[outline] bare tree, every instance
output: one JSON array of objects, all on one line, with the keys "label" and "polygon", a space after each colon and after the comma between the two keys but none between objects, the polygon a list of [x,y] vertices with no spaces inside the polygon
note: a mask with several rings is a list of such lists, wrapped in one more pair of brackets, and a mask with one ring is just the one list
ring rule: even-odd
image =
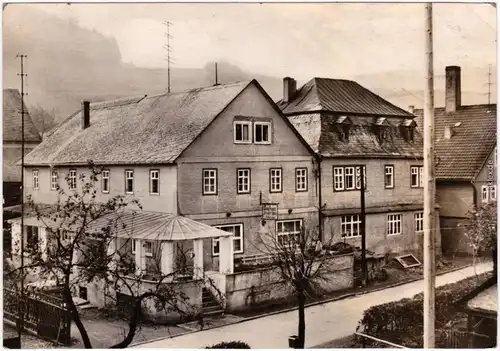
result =
[{"label": "bare tree", "polygon": [[[102,169],[90,163],[89,174],[80,176],[79,191],[66,192],[58,186],[59,201],[50,208],[39,206],[30,198],[27,204],[45,229],[46,237],[26,242],[25,251],[29,251],[29,258],[22,270],[18,267],[4,274],[4,279],[16,277],[21,270],[26,275],[31,273],[41,277],[41,282],[47,284],[51,281],[62,290],[63,298],[81,335],[85,348],[92,348],[92,344],[75,303],[72,293],[76,287],[93,283],[103,287],[103,292],[107,298],[116,299],[116,292],[123,291],[131,297],[132,305],[128,312],[128,331],[122,340],[109,348],[125,348],[132,342],[141,319],[141,308],[145,302],[152,300],[157,310],[163,312],[165,316],[175,314],[182,319],[198,318],[202,324],[202,315],[199,306],[193,303],[177,284],[169,284],[175,277],[185,272],[177,271],[162,275],[159,251],[154,254],[150,269],[146,272],[139,270],[130,251],[133,232],[123,221],[125,211],[133,208],[140,211],[142,206],[135,200],[128,201],[124,196],[114,196],[103,202],[97,202],[96,184]],[[212,280],[202,278],[200,284],[213,284]],[[144,277],[150,282],[147,289],[143,288]],[[124,237],[125,232],[125,239],[118,245],[117,236]],[[17,277],[17,286],[24,277]],[[65,180],[69,183],[73,181],[68,176]]]},{"label": "bare tree", "polygon": [[494,273],[497,274],[497,206],[496,201],[481,206],[468,212],[468,218],[465,224],[465,231],[464,233],[468,244],[472,250],[474,267],[475,267],[477,258],[482,253],[491,251],[494,265]]},{"label": "bare tree", "polygon": [[[331,278],[334,271],[332,268],[330,251],[326,249],[332,246],[333,237],[325,243],[321,242],[318,227],[310,228],[301,227],[299,232],[294,228],[283,228],[285,232],[291,233],[283,235],[272,233],[263,233],[258,237],[258,241],[255,246],[268,257],[270,265],[276,267],[283,282],[292,288],[298,303],[298,333],[295,348],[304,348],[305,342],[305,306],[307,297],[316,295],[324,290],[322,283],[326,282]],[[289,223],[283,223],[284,227]]]},{"label": "bare tree", "polygon": [[48,111],[39,105],[31,106],[29,110],[31,119],[35,125],[41,136],[43,138],[46,133],[56,126],[55,115],[55,110]]}]

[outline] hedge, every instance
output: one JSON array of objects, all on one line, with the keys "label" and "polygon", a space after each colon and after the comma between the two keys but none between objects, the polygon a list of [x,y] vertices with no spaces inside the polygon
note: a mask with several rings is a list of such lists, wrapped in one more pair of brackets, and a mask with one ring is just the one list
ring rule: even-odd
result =
[{"label": "hedge", "polygon": [[223,342],[210,346],[205,347],[205,349],[252,349],[249,345],[244,342],[238,341],[232,341],[230,342]]},{"label": "hedge", "polygon": [[[423,348],[423,293],[419,293],[412,298],[407,298],[397,301],[371,307],[365,311],[363,317],[359,323],[357,330],[369,335],[411,348]],[[463,280],[436,288],[435,303],[436,329],[444,328],[446,323],[464,315],[454,303],[459,298],[465,295],[488,279],[492,275],[485,273],[478,276],[474,276]],[[444,340],[440,340],[439,333],[436,333],[436,347],[443,347]],[[361,340],[356,338],[355,343],[360,344]]]}]

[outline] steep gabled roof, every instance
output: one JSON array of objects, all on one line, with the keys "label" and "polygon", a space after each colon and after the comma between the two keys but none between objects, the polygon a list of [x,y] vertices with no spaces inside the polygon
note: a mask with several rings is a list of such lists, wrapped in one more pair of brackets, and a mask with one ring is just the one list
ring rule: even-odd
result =
[{"label": "steep gabled roof", "polygon": [[[20,92],[16,89],[3,89],[3,142],[21,142],[22,138],[22,118],[21,114],[22,104],[22,100]],[[39,133],[29,115],[29,113],[24,114],[24,134],[26,142],[41,142],[42,139]],[[25,104],[25,110],[27,111],[27,107]]]},{"label": "steep gabled roof", "polygon": [[318,78],[313,78],[298,90],[293,100],[287,103],[279,100],[278,105],[285,115],[324,111],[338,113],[342,113],[364,115],[385,116],[414,117],[410,113],[396,106],[357,83],[353,81],[340,79]]},{"label": "steep gabled roof", "polygon": [[[479,105],[461,106],[454,112],[446,112],[444,108],[436,108],[434,113],[435,117],[435,151],[438,157],[438,162],[436,166],[436,180],[445,180],[472,181],[477,176],[496,144],[497,117],[496,104],[492,105]],[[415,110],[417,125],[423,131],[423,110]],[[444,139],[444,131],[447,126],[454,130],[450,139]]]},{"label": "steep gabled roof", "polygon": [[62,124],[32,152],[26,157],[25,164],[84,164],[91,160],[98,164],[123,164],[172,163],[195,139],[247,86],[253,83],[259,84],[255,81],[247,81],[190,90],[183,92],[91,104],[90,119],[90,126],[82,131],[80,113],[76,113]]}]

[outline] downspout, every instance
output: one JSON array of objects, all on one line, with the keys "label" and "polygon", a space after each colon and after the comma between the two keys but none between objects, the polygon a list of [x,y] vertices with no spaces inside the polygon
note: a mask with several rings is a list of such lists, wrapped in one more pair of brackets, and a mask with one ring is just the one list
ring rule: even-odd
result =
[{"label": "downspout", "polygon": [[322,201],[321,172],[321,157],[319,154],[317,158],[316,157],[317,162],[317,166],[318,186],[318,222],[319,237],[322,244],[324,241],[323,225],[322,206]]}]

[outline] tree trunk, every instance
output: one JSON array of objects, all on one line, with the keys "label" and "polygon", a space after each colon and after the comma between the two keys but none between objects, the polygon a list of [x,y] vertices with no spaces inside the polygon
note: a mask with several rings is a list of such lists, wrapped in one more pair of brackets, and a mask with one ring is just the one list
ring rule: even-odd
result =
[{"label": "tree trunk", "polygon": [[305,295],[303,291],[298,292],[298,310],[299,314],[298,331],[298,337],[297,341],[296,348],[304,349],[305,341]]},{"label": "tree trunk", "polygon": [[493,249],[492,250],[493,269],[493,272],[494,276],[497,276],[497,251],[496,242],[495,245]]},{"label": "tree trunk", "polygon": [[69,285],[65,285],[63,292],[65,299],[71,313],[72,318],[76,325],[81,335],[84,345],[84,347],[88,349],[92,348],[91,342],[87,332],[81,320],[77,309],[72,298],[70,289]]}]

